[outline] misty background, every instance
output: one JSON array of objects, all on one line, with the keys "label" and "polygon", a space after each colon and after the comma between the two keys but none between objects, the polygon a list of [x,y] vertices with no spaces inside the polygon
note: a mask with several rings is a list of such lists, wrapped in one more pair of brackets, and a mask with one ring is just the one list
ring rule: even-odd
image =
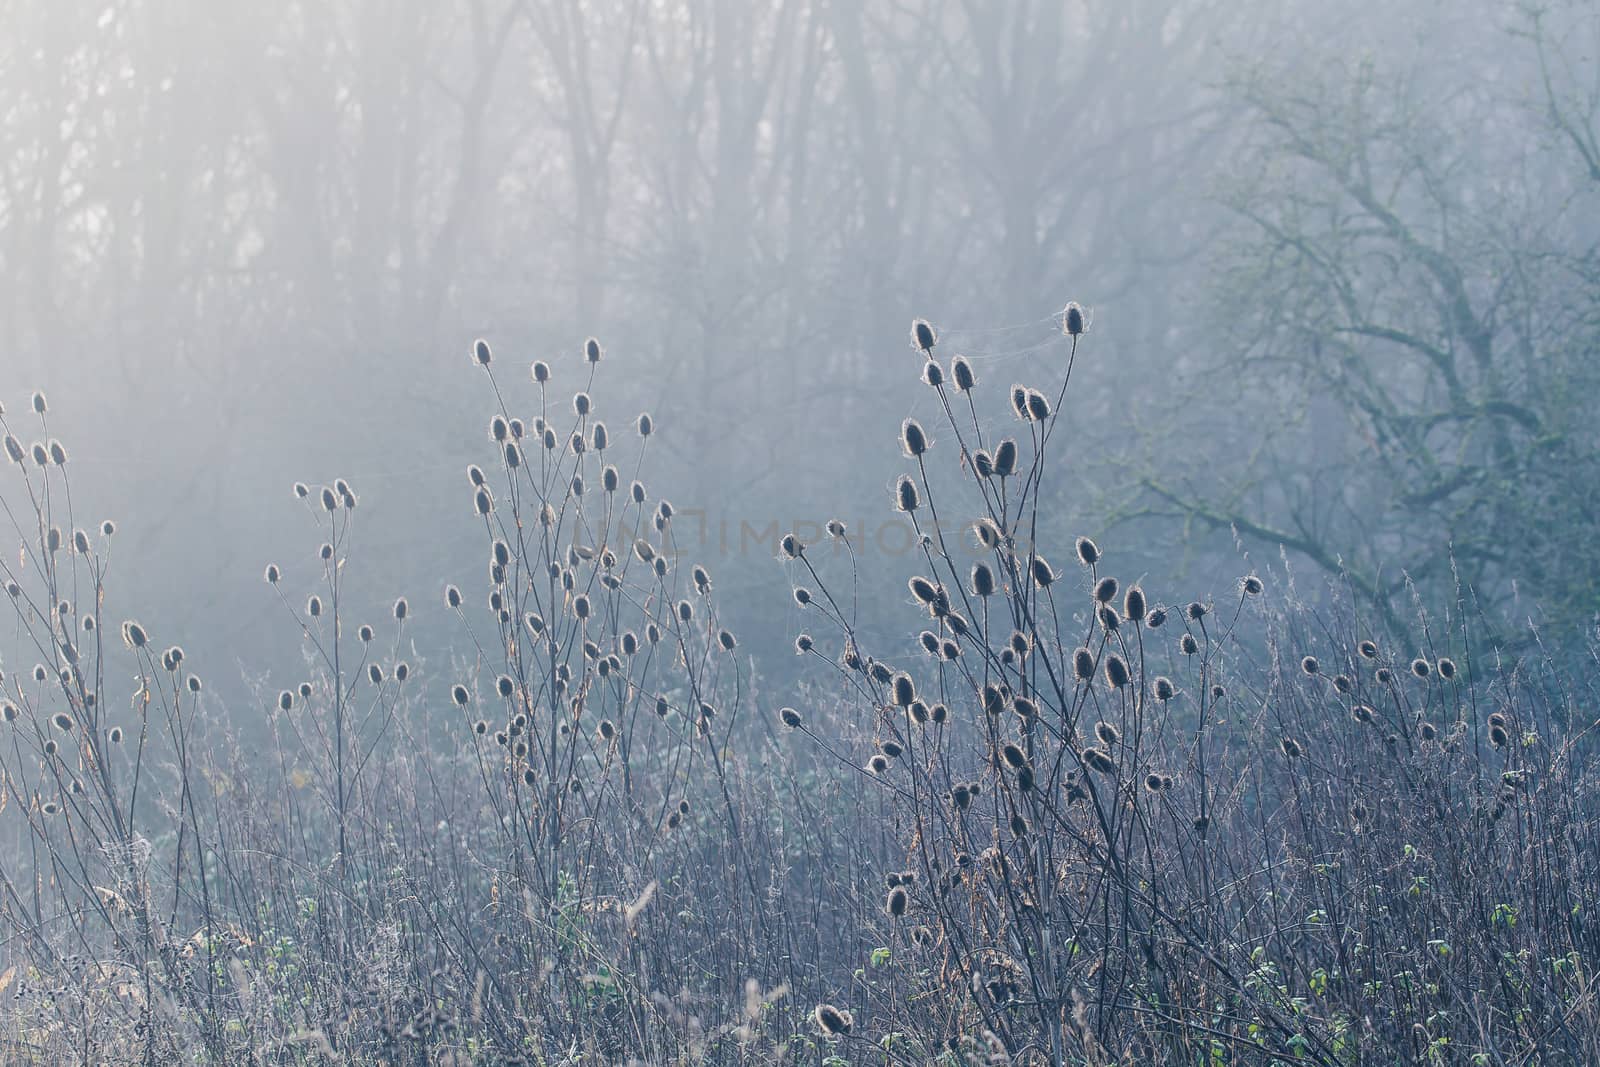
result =
[{"label": "misty background", "polygon": [[771,686],[789,685],[797,614],[775,555],[777,531],[838,516],[861,534],[862,628],[886,648],[911,561],[887,534],[899,420],[934,408],[907,331],[917,315],[940,329],[939,354],[967,353],[983,382],[1056,388],[1066,364],[1058,313],[1069,299],[1089,308],[1045,546],[1085,533],[1116,546],[1121,569],[1167,601],[1228,592],[1238,574],[1291,560],[1305,593],[1341,572],[1378,626],[1413,613],[1412,589],[1436,612],[1473,600],[1487,638],[1522,641],[1530,619],[1553,644],[1591,633],[1600,607],[1600,393],[1600,11],[1594,2],[1241,3],[1206,0],[966,0],[332,0],[309,2],[3,0],[0,25],[0,399],[19,410],[35,387],[51,397],[50,431],[70,448],[76,525],[119,521],[108,609],[184,646],[215,692],[244,703],[248,678],[297,679],[301,638],[260,576],[275,561],[291,596],[318,576],[317,535],[290,485],[348,479],[360,498],[346,618],[381,620],[396,594],[411,598],[417,647],[437,655],[459,637],[441,602],[447,581],[475,589],[486,565],[464,469],[490,459],[491,394],[469,358],[474,337],[489,339],[511,403],[532,404],[527,365],[548,360],[558,398],[585,387],[584,338],[606,346],[593,392],[630,473],[640,410],[656,418],[642,479],[679,508],[678,538],[715,574],[724,616]]}]

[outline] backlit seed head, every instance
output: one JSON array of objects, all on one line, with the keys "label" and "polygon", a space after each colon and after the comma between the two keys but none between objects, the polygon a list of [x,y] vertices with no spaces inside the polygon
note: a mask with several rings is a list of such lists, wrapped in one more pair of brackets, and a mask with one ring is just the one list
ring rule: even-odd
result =
[{"label": "backlit seed head", "polygon": [[1147,608],[1145,596],[1141,588],[1136,585],[1127,590],[1124,599],[1123,615],[1130,621],[1137,623],[1142,621],[1145,617]]},{"label": "backlit seed head", "polygon": [[972,527],[976,543],[980,548],[991,551],[999,548],[1003,540],[1003,536],[999,527],[993,520],[986,518],[975,521]]},{"label": "backlit seed head", "polygon": [[32,394],[31,405],[35,414],[43,415],[47,412],[48,406],[45,395],[41,392],[37,391]]},{"label": "backlit seed head", "polygon": [[1424,722],[1419,725],[1419,734],[1422,740],[1426,741],[1430,741],[1435,739],[1437,732],[1432,723]]},{"label": "backlit seed head", "polygon": [[885,904],[885,911],[891,918],[900,918],[906,913],[909,902],[908,894],[903,886],[897,886],[889,891]]},{"label": "backlit seed head", "polygon": [[122,637],[127,646],[134,649],[141,649],[147,646],[148,640],[147,633],[141,624],[133,620],[127,620],[122,625]]},{"label": "backlit seed head", "polygon": [[1028,765],[1028,760],[1020,747],[1013,743],[1006,743],[1001,750],[1001,756],[1005,763],[1014,770]]},{"label": "backlit seed head", "polygon": [[812,602],[812,595],[810,590],[803,586],[797,587],[793,590],[793,597],[797,605],[801,607],[806,607]]},{"label": "backlit seed head", "polygon": [[1371,725],[1375,720],[1375,713],[1371,707],[1363,704],[1357,704],[1352,709],[1352,715],[1355,720],[1363,724]]},{"label": "backlit seed head", "polygon": [[958,355],[952,360],[951,369],[951,376],[958,390],[968,392],[973,389],[976,383],[975,375],[968,360],[964,356]]},{"label": "backlit seed head", "polygon": [[909,513],[915,512],[918,508],[920,501],[917,487],[915,481],[908,475],[901,475],[896,485],[896,509],[902,512]]},{"label": "backlit seed head", "polygon": [[914,682],[908,674],[901,672],[893,676],[893,697],[895,705],[902,708],[908,707],[915,701],[916,697]]},{"label": "backlit seed head", "polygon": [[1318,660],[1313,656],[1305,656],[1301,661],[1300,665],[1303,672],[1308,676],[1315,675],[1319,672],[1320,668]]},{"label": "backlit seed head", "polygon": [[935,328],[927,321],[921,318],[914,320],[911,331],[911,336],[914,347],[925,353],[930,353],[937,343],[937,334]]},{"label": "backlit seed head", "polygon": [[1165,623],[1168,617],[1168,613],[1166,609],[1162,608],[1157,608],[1149,612],[1145,621],[1148,628],[1153,629],[1158,629]]},{"label": "backlit seed head", "polygon": [[47,444],[50,460],[57,466],[64,466],[67,462],[67,454],[65,449],[61,442],[52,438]]},{"label": "backlit seed head", "polygon": [[993,461],[993,472],[995,476],[1002,478],[1009,477],[1015,473],[1016,469],[1018,453],[1017,445],[1014,440],[1009,438],[1001,440],[995,449]]},{"label": "backlit seed head", "polygon": [[985,563],[980,561],[973,566],[971,574],[971,587],[973,594],[979,597],[990,597],[995,591],[995,582],[992,569]]},{"label": "backlit seed head", "polygon": [[1087,647],[1080,647],[1075,651],[1073,659],[1075,677],[1080,681],[1087,681],[1093,677],[1096,665],[1094,654]]},{"label": "backlit seed head", "polygon": [[1107,746],[1113,746],[1121,740],[1120,730],[1113,723],[1106,721],[1100,721],[1095,724],[1094,731],[1095,735],[1100,742]]},{"label": "backlit seed head", "polygon": [[909,457],[918,457],[923,455],[927,452],[929,445],[929,440],[921,424],[915,418],[906,418],[902,424],[900,434],[900,440],[903,452]]},{"label": "backlit seed head", "polygon": [[601,345],[596,338],[590,337],[585,341],[584,352],[586,362],[593,364],[601,361],[603,354],[603,350]]},{"label": "backlit seed head", "polygon": [[1254,575],[1248,575],[1240,580],[1240,588],[1242,593],[1247,596],[1256,596],[1262,593],[1264,589],[1264,585],[1261,579]]},{"label": "backlit seed head", "polygon": [[1375,659],[1378,654],[1378,648],[1374,641],[1368,640],[1363,640],[1358,647],[1360,653],[1364,658],[1371,659]]},{"label": "backlit seed head", "polygon": [[1410,665],[1412,673],[1419,678],[1426,678],[1430,676],[1431,672],[1431,665],[1424,659],[1419,657],[1413,660]]},{"label": "backlit seed head", "polygon": [[1199,649],[1198,643],[1195,637],[1189,633],[1185,633],[1180,640],[1180,649],[1183,654],[1188,655],[1193,655],[1197,653]]},{"label": "backlit seed head", "polygon": [[287,712],[293,708],[295,696],[290,690],[285,690],[280,692],[278,700],[278,706],[280,710]]},{"label": "backlit seed head", "polygon": [[1115,609],[1109,605],[1100,605],[1097,611],[1097,617],[1103,629],[1109,634],[1117,632],[1120,627],[1120,618]]},{"label": "backlit seed head", "polygon": [[550,380],[550,367],[545,361],[534,361],[531,366],[531,375],[534,382],[541,385],[547,384]]},{"label": "backlit seed head", "polygon": [[1100,550],[1094,541],[1085,536],[1081,536],[1076,539],[1075,546],[1077,557],[1084,566],[1093,566],[1098,562],[1101,556]]},{"label": "backlit seed head", "polygon": [[457,684],[452,687],[452,699],[455,704],[462,707],[466,706],[470,698],[469,692],[465,686],[460,684]]},{"label": "backlit seed head", "polygon": [[1010,390],[1010,401],[1013,413],[1017,418],[1025,421],[1030,419],[1028,396],[1029,392],[1028,388],[1020,384],[1013,384]]},{"label": "backlit seed head", "polygon": [[780,709],[779,715],[781,723],[786,727],[792,729],[799,728],[802,724],[802,718],[799,712],[791,707],[785,707]]},{"label": "backlit seed head", "polygon": [[1197,601],[1193,601],[1186,607],[1186,614],[1189,619],[1193,621],[1201,621],[1210,611],[1204,603]]},{"label": "backlit seed head", "polygon": [[730,652],[734,650],[737,644],[735,636],[731,631],[724,629],[719,632],[718,638],[718,642],[722,649]]},{"label": "backlit seed head", "polygon": [[298,688],[298,693],[302,699],[309,699],[313,691],[311,684],[308,682],[302,682]]},{"label": "backlit seed head", "polygon": [[1048,561],[1042,557],[1035,557],[1030,563],[1030,572],[1034,582],[1042,588],[1048,588],[1055,580],[1056,576]]},{"label": "backlit seed head", "polygon": [[1069,302],[1063,313],[1063,331],[1067,336],[1077,337],[1085,332],[1085,323],[1083,310],[1080,305],[1075,302]]},{"label": "backlit seed head", "polygon": [[1167,702],[1174,698],[1175,692],[1174,684],[1170,679],[1164,676],[1159,676],[1154,679],[1153,690],[1158,701]]},{"label": "backlit seed head", "polygon": [[487,487],[480,487],[475,494],[474,502],[476,513],[480,516],[487,516],[493,511],[493,499]]},{"label": "backlit seed head", "polygon": [[1119,588],[1119,582],[1113,577],[1108,576],[1100,579],[1094,589],[1094,597],[1099,603],[1104,604],[1110,603],[1115,597]]},{"label": "backlit seed head", "polygon": [[294,495],[299,499],[306,499],[310,493],[309,487],[304,482],[294,482],[293,487]]},{"label": "backlit seed head", "polygon": [[1497,749],[1507,747],[1509,740],[1509,736],[1503,725],[1491,725],[1489,732],[1489,736],[1492,744]]},{"label": "backlit seed head", "polygon": [[26,452],[20,441],[13,435],[7,434],[4,440],[4,446],[8,457],[13,463],[22,464],[26,457]]},{"label": "backlit seed head", "polygon": [[321,503],[325,511],[331,513],[338,509],[338,498],[334,491],[331,487],[322,487],[320,497]]},{"label": "backlit seed head", "polygon": [[1436,666],[1438,672],[1441,677],[1447,680],[1454,679],[1456,672],[1456,666],[1453,661],[1449,658],[1442,657],[1437,661]]},{"label": "backlit seed head", "polygon": [[944,369],[937,361],[930,359],[925,363],[922,374],[922,380],[931,387],[940,387],[944,381]]},{"label": "backlit seed head", "polygon": [[1051,416],[1051,406],[1047,397],[1042,393],[1036,390],[1029,390],[1026,395],[1026,403],[1027,417],[1030,421],[1043,422]]},{"label": "backlit seed head", "polygon": [[491,364],[492,355],[489,344],[483,339],[479,339],[474,342],[473,357],[476,365],[487,367]]},{"label": "backlit seed head", "polygon": [[802,633],[796,636],[794,643],[797,654],[804,654],[813,650],[814,646],[814,640],[810,635]]},{"label": "backlit seed head", "polygon": [[1380,667],[1374,673],[1375,680],[1380,684],[1387,685],[1393,681],[1393,673],[1389,668]]},{"label": "backlit seed head", "polygon": [[1095,747],[1090,747],[1083,750],[1082,756],[1084,764],[1090,769],[1103,774],[1114,774],[1116,770],[1116,763],[1106,751]]}]

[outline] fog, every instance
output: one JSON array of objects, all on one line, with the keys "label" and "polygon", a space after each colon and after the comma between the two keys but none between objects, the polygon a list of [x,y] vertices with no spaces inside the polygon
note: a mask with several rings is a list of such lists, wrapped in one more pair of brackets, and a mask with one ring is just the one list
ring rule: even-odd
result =
[{"label": "fog", "polygon": [[1381,614],[1410,614],[1409,575],[1435,603],[1471,599],[1512,631],[1532,620],[1567,639],[1593,626],[1600,580],[1593,541],[1599,167],[1594,6],[1554,3],[1538,19],[1514,4],[951,3],[550,0],[94,3],[12,0],[0,15],[0,382],[13,412],[38,388],[50,397],[50,432],[70,445],[75,522],[119,521],[111,611],[137,615],[188,646],[220,692],[246,708],[245,679],[297,670],[300,637],[259,577],[268,561],[309,580],[317,538],[289,487],[348,478],[362,501],[349,575],[355,616],[409,595],[435,651],[459,638],[436,610],[445,582],[474,580],[483,566],[465,467],[489,457],[487,396],[469,349],[482,336],[521,387],[535,358],[552,363],[556,397],[583,387],[583,340],[599,338],[598,411],[633,449],[632,420],[648,410],[658,426],[642,478],[706,531],[687,552],[713,567],[747,651],[777,685],[790,680],[793,609],[775,535],[839,516],[863,537],[864,626],[880,626],[902,598],[906,549],[890,505],[899,420],[933,411],[935,395],[905,388],[920,362],[906,331],[917,315],[939,328],[939,354],[966,353],[986,385],[1056,378],[1065,358],[1059,313],[1069,299],[1089,309],[1091,346],[1074,372],[1064,476],[1045,513],[1051,537],[1101,537],[1157,582],[1205,592],[1288,556],[1310,595],[1343,570]]}]

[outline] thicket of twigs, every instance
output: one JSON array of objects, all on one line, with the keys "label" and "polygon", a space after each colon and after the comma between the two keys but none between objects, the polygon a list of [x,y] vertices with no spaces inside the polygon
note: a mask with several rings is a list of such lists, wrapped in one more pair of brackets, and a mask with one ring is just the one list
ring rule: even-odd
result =
[{"label": "thicket of twigs", "polygon": [[[780,558],[808,624],[795,649],[815,662],[813,687],[781,709],[760,690],[736,636],[722,626],[712,574],[677,550],[670,505],[639,480],[652,421],[609,429],[590,393],[609,365],[598,344],[515,385],[482,341],[471,354],[494,402],[486,455],[462,486],[486,549],[481,579],[370,621],[348,616],[348,548],[364,514],[346,482],[294,487],[313,534],[263,586],[306,640],[305,680],[249,709],[212,706],[202,676],[155,620],[113,610],[112,523],[87,523],[43,396],[0,418],[10,470],[1,496],[18,550],[0,558],[16,626],[7,640],[0,750],[0,1058],[7,1062],[893,1064],[1600,1063],[1600,957],[1594,665],[1488,659],[1472,639],[1470,600],[1419,612],[1413,633],[1372,632],[1354,601],[1307,611],[1282,575],[1246,575],[1229,597],[1197,602],[1116,579],[1115,552],[1090,543],[1039,545],[1040,512],[1093,443],[1059,416],[1084,333],[1079,309],[1063,315],[1060,381],[1005,389],[940,353],[932,326],[912,328],[941,421],[901,426],[906,465],[894,502],[916,537],[905,643],[875,650],[856,632],[853,577],[867,565],[842,523],[813,545],[785,536]],[[423,659],[406,631],[414,609],[456,614],[459,643]]]}]

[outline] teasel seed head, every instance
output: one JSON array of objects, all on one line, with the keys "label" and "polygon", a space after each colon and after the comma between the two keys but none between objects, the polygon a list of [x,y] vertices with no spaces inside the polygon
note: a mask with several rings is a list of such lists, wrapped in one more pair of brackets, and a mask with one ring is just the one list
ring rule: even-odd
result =
[{"label": "teasel seed head", "polygon": [[929,440],[920,423],[915,418],[906,418],[902,424],[900,434],[900,441],[904,454],[909,457],[918,457],[924,455],[929,447]]},{"label": "teasel seed head", "polygon": [[46,444],[51,462],[59,467],[66,465],[68,457],[65,448],[59,440],[52,439]]},{"label": "teasel seed head", "polygon": [[914,320],[911,331],[912,340],[914,347],[926,354],[930,353],[937,343],[937,334],[935,328],[927,321],[921,318]]},{"label": "teasel seed head", "polygon": [[1048,588],[1055,580],[1056,576],[1048,561],[1041,556],[1035,556],[1031,562],[1030,567],[1031,576],[1034,582],[1042,588]]},{"label": "teasel seed head", "polygon": [[1410,667],[1412,672],[1416,677],[1424,679],[1428,678],[1431,673],[1431,666],[1427,660],[1420,657],[1412,660]]},{"label": "teasel seed head", "polygon": [[1435,739],[1437,732],[1432,723],[1428,722],[1421,722],[1418,729],[1421,739],[1425,741],[1431,741]]},{"label": "teasel seed head", "polygon": [[1138,623],[1143,621],[1147,612],[1147,606],[1145,596],[1141,588],[1136,585],[1128,588],[1124,597],[1123,615],[1131,622]]},{"label": "teasel seed head", "polygon": [[601,361],[603,354],[603,350],[599,341],[593,337],[589,337],[585,342],[584,349],[585,361],[591,364],[597,363]]},{"label": "teasel seed head", "polygon": [[575,414],[580,417],[587,416],[590,412],[592,405],[591,399],[587,393],[580,391],[574,395],[572,406]]},{"label": "teasel seed head", "polygon": [[278,706],[280,710],[286,712],[292,709],[294,704],[294,695],[290,690],[285,690],[280,692],[278,699]]},{"label": "teasel seed head", "polygon": [[1074,337],[1082,335],[1085,331],[1085,323],[1083,310],[1077,302],[1069,302],[1063,312],[1063,331],[1066,335]]},{"label": "teasel seed head", "polygon": [[1456,666],[1452,659],[1445,657],[1441,657],[1436,663],[1436,667],[1440,676],[1446,680],[1450,680],[1454,678],[1456,673]]},{"label": "teasel seed head", "polygon": [[1370,706],[1363,704],[1356,704],[1352,709],[1352,715],[1355,720],[1366,725],[1370,725],[1374,723],[1375,719],[1375,714],[1373,710]]},{"label": "teasel seed head", "polygon": [[1264,584],[1258,576],[1252,574],[1244,577],[1240,580],[1240,588],[1242,593],[1247,596],[1258,596],[1264,591]]},{"label": "teasel seed head", "polygon": [[952,361],[951,368],[951,376],[958,390],[965,392],[970,392],[976,384],[976,378],[969,361],[963,355],[956,355]]},{"label": "teasel seed head", "polygon": [[322,506],[325,511],[331,513],[337,510],[338,506],[338,499],[333,489],[326,486],[322,488],[320,496]]},{"label": "teasel seed head", "polygon": [[1185,633],[1180,639],[1180,649],[1183,654],[1191,656],[1196,654],[1199,650],[1198,642],[1194,636],[1189,633]]},{"label": "teasel seed head", "polygon": [[1147,627],[1153,630],[1158,629],[1165,623],[1168,617],[1168,611],[1164,608],[1157,608],[1149,612],[1145,622]]},{"label": "teasel seed head", "polygon": [[785,707],[780,709],[779,715],[781,723],[786,727],[792,729],[796,729],[800,727],[803,721],[800,713],[791,707]]},{"label": "teasel seed head", "polygon": [[974,564],[971,573],[971,587],[973,594],[981,598],[986,598],[994,594],[996,586],[992,569],[985,563],[981,561]]},{"label": "teasel seed head", "polygon": [[1102,774],[1110,775],[1116,773],[1116,763],[1106,751],[1096,747],[1088,747],[1083,750],[1082,756],[1084,764],[1090,769]]},{"label": "teasel seed head", "polygon": [[1018,454],[1017,444],[1013,439],[1007,438],[999,442],[995,450],[993,460],[993,474],[997,477],[1004,478],[1012,476],[1016,470]]},{"label": "teasel seed head", "polygon": [[127,620],[122,625],[122,636],[126,645],[133,649],[141,649],[147,646],[148,640],[147,632],[141,624],[133,620]]},{"label": "teasel seed head", "polygon": [[1375,659],[1378,654],[1378,648],[1375,642],[1368,640],[1363,640],[1358,647],[1360,655],[1368,659]]},{"label": "teasel seed head", "polygon": [[1280,747],[1286,757],[1292,760],[1300,757],[1303,753],[1300,744],[1292,738],[1285,737],[1280,740]]},{"label": "teasel seed head", "polygon": [[4,440],[4,445],[7,455],[13,463],[22,464],[26,457],[26,452],[20,441],[13,434],[7,434]]},{"label": "teasel seed head", "polygon": [[1102,604],[1110,603],[1115,597],[1119,588],[1119,583],[1114,577],[1106,576],[1098,581],[1093,591],[1094,599]]},{"label": "teasel seed head", "polygon": [[1026,395],[1026,404],[1027,418],[1031,421],[1042,422],[1048,419],[1052,413],[1050,401],[1041,391],[1029,389]]},{"label": "teasel seed head", "polygon": [[1075,676],[1079,682],[1087,681],[1093,677],[1096,665],[1095,656],[1087,647],[1080,647],[1074,652],[1073,663]]},{"label": "teasel seed head", "polygon": [[922,374],[922,379],[928,386],[937,388],[944,383],[944,369],[937,361],[930,359],[925,363]]},{"label": "teasel seed head", "polygon": [[908,475],[901,475],[896,486],[896,509],[907,514],[917,511],[920,503],[916,482]]},{"label": "teasel seed head", "polygon": [[1318,660],[1313,656],[1309,655],[1302,658],[1300,665],[1303,672],[1309,676],[1313,676],[1319,673],[1320,667]]}]

